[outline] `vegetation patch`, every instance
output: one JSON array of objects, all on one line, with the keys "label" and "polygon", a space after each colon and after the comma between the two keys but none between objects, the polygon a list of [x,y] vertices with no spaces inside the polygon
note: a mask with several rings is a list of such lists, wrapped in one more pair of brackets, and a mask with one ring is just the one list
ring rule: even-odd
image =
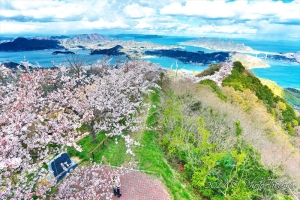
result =
[{"label": "vegetation patch", "polygon": [[209,85],[212,89],[218,96],[221,100],[226,101],[227,99],[227,98],[222,92],[219,87],[214,81],[207,79],[205,80],[200,81],[200,84]]},{"label": "vegetation patch", "polygon": [[202,77],[212,75],[216,72],[220,70],[221,69],[221,65],[217,64],[210,64],[208,68],[202,72],[196,75],[196,77]]},{"label": "vegetation patch", "polygon": [[[300,121],[300,118],[296,116],[294,109],[289,105],[288,105],[284,99],[278,96],[275,96],[271,89],[267,86],[262,84],[260,80],[250,72],[246,70],[244,66],[240,62],[236,61],[238,62],[234,62],[234,67],[232,71],[232,74],[223,80],[223,86],[229,86],[234,88],[235,90],[244,91],[247,89],[254,91],[257,97],[264,102],[266,106],[270,113],[274,115],[277,119],[281,119],[285,123],[284,127],[290,135],[294,135],[294,127],[298,125]],[[284,109],[278,109],[280,104],[283,104]]]},{"label": "vegetation patch", "polygon": [[[190,93],[177,95],[171,91],[165,96],[165,100],[161,106],[162,112],[160,123],[162,130],[159,139],[168,161],[173,165],[180,164],[184,166],[184,177],[200,195],[209,199],[260,199],[268,197],[271,198],[278,194],[283,195],[288,191],[272,187],[272,185],[276,184],[279,176],[263,166],[260,161],[260,155],[250,144],[239,138],[244,130],[239,121],[233,123],[234,131],[229,134],[236,139],[231,140],[232,145],[227,147],[219,145],[217,136],[221,137],[221,133],[215,133],[216,129],[211,124],[207,124],[206,121],[214,121],[216,125],[219,119],[218,114],[213,108],[206,108],[199,102],[193,101]],[[261,183],[265,183],[266,187],[260,187]],[[227,139],[224,139],[222,143],[226,143]],[[186,110],[189,106],[190,111]]]}]

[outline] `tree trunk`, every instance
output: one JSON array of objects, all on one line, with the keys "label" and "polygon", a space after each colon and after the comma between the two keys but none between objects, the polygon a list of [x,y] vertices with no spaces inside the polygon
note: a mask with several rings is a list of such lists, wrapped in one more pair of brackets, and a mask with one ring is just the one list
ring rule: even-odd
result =
[{"label": "tree trunk", "polygon": [[90,123],[86,123],[87,126],[92,137],[93,142],[97,142],[98,140],[96,136],[95,129],[94,131],[93,124],[94,124],[93,121]]}]

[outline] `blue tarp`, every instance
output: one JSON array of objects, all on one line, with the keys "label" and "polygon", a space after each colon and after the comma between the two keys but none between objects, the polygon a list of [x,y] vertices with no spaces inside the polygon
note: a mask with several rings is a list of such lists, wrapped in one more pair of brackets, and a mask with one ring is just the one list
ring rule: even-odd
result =
[{"label": "blue tarp", "polygon": [[[56,179],[58,183],[71,169],[75,168],[78,164],[73,162],[73,164],[70,158],[67,153],[62,153],[61,155],[54,159],[50,162],[50,168],[53,172],[53,175]],[[67,169],[66,171],[62,168],[61,164],[62,162]],[[65,164],[66,162],[69,166],[68,168]]]}]

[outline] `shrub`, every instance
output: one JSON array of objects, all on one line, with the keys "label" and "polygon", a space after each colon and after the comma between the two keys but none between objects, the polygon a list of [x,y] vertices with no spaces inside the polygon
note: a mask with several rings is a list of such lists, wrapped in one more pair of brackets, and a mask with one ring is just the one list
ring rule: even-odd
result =
[{"label": "shrub", "polygon": [[198,77],[202,77],[212,75],[216,72],[220,70],[221,66],[222,65],[215,64],[211,64],[207,69],[200,73],[195,76]]},{"label": "shrub", "polygon": [[200,81],[200,84],[209,85],[212,89],[218,96],[221,100],[226,101],[227,99],[227,98],[222,92],[219,87],[214,81],[206,79],[207,80],[204,80]]}]

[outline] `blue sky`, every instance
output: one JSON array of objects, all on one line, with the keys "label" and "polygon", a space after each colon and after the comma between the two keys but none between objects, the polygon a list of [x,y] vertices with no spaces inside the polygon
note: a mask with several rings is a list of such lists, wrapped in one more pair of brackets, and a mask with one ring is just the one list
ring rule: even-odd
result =
[{"label": "blue sky", "polygon": [[286,0],[282,1],[262,0],[249,1],[245,0],[80,0],[0,0],[0,35],[19,34],[50,34],[54,35],[84,33],[92,33],[94,32],[107,34],[132,33],[172,35],[191,36],[205,36],[248,37],[258,38],[266,37],[300,39],[300,7],[299,0]]}]

